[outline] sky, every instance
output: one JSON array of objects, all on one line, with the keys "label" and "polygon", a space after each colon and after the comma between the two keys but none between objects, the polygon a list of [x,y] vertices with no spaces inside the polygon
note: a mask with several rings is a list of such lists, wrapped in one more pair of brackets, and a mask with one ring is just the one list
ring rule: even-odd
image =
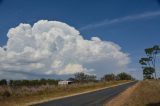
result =
[{"label": "sky", "polygon": [[77,72],[84,72],[90,74],[94,74],[100,77],[107,73],[118,73],[124,71],[129,73],[138,79],[142,79],[142,69],[138,62],[141,57],[146,55],[144,53],[144,48],[151,47],[156,44],[159,45],[160,39],[160,0],[83,0],[23,0],[0,0],[0,76],[1,78],[14,79],[40,78],[44,77],[55,78],[66,78]]}]

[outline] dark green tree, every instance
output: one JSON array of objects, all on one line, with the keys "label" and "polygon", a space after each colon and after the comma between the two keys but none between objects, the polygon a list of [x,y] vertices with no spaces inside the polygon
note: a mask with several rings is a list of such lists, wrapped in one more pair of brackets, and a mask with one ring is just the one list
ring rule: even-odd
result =
[{"label": "dark green tree", "polygon": [[97,76],[93,75],[86,74],[82,72],[78,73],[77,73],[73,76],[75,76],[74,80],[75,78],[75,81],[80,82],[84,82],[82,83],[88,82],[92,82],[96,81],[96,77]]},{"label": "dark green tree", "polygon": [[132,80],[134,78],[132,76],[124,72],[121,72],[123,73],[119,73],[117,76],[117,79],[120,80]]},{"label": "dark green tree", "polygon": [[107,74],[103,76],[101,80],[104,81],[112,81],[116,79],[116,76],[113,74]]},{"label": "dark green tree", "polygon": [[143,69],[143,73],[144,79],[153,79],[153,74],[155,71],[156,70],[152,67],[146,67]]},{"label": "dark green tree", "polygon": [[1,81],[0,79],[0,85],[7,85],[7,80],[6,79],[2,79]]}]

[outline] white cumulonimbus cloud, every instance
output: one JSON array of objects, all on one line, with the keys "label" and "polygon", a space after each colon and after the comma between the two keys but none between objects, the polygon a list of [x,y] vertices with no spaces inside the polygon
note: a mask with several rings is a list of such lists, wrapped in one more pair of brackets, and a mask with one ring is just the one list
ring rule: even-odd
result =
[{"label": "white cumulonimbus cloud", "polygon": [[127,54],[122,52],[120,46],[112,42],[108,41],[103,41],[97,37],[93,37],[89,40],[84,39],[77,29],[66,24],[61,22],[55,21],[40,20],[32,26],[29,24],[20,24],[19,26],[10,29],[7,35],[8,39],[6,46],[0,47],[0,76],[11,78],[27,78],[24,76],[33,75],[68,75],[80,72],[95,74],[104,74],[108,72],[116,71],[120,71],[126,68],[130,60]]}]

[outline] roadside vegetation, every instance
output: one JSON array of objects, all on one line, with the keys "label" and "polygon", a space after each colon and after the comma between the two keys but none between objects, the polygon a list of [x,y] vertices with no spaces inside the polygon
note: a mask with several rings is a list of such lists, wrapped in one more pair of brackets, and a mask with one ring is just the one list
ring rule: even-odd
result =
[{"label": "roadside vegetation", "polygon": [[[105,105],[108,106],[160,106],[160,88],[159,90],[160,86],[160,80],[146,80],[139,82],[134,88],[130,88],[120,95],[119,96],[121,97],[117,97],[114,99],[113,100],[112,105]],[[114,101],[117,101],[117,103],[114,103]],[[119,98],[118,101],[116,98]],[[126,97],[127,95],[127,99]],[[124,99],[125,97],[125,101]]]},{"label": "roadside vegetation", "polygon": [[[121,73],[117,75],[112,74],[108,74],[103,76],[104,77],[100,79],[102,80],[98,80],[97,81],[96,76],[82,73],[76,73],[74,77],[73,78],[69,78],[70,81],[71,79],[74,83],[70,85],[58,85],[58,81],[60,80],[49,79],[31,80],[12,80],[8,81],[4,79],[0,81],[0,106],[2,105],[5,106],[9,106],[26,105],[30,103],[53,99],[54,98],[61,97],[78,93],[94,90],[101,88],[108,87],[114,85],[116,85],[122,83],[127,82],[133,79],[129,74],[125,73]],[[115,78],[110,78],[110,75],[113,75],[114,77]]]},{"label": "roadside vegetation", "polygon": [[132,76],[124,72],[120,73],[116,75],[112,73],[113,74],[108,74],[104,75],[101,79],[101,81],[107,81],[120,80],[135,80]]},{"label": "roadside vegetation", "polygon": [[145,80],[141,81],[132,87],[127,89],[127,90],[122,93],[113,99],[108,103],[107,102],[106,106],[160,106],[160,78],[158,75],[157,77],[157,72],[156,68],[159,68],[156,66],[159,66],[158,62],[159,56],[157,56],[160,52],[160,46],[156,45],[152,46],[154,47],[150,47],[145,49],[144,48],[145,54],[147,56],[140,58],[139,62],[142,66],[143,78]]},{"label": "roadside vegetation", "polygon": [[140,82],[140,83],[135,92],[134,91],[134,95],[133,93],[128,101],[128,103],[126,103],[128,106],[133,106],[133,105],[132,104],[134,103],[135,105],[134,106],[155,106],[160,106],[160,80],[148,80],[144,81]]}]

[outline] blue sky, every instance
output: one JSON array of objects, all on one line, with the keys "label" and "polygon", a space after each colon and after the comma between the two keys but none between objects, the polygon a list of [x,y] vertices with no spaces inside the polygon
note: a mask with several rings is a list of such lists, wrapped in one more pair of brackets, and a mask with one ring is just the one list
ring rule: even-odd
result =
[{"label": "blue sky", "polygon": [[[8,40],[7,33],[10,28],[18,26],[21,23],[28,23],[32,25],[39,20],[43,19],[50,20],[55,20],[59,21],[64,22],[78,29],[85,39],[89,39],[93,36],[97,36],[103,40],[111,41],[121,46],[122,47],[122,51],[130,54],[131,62],[129,65],[129,67],[137,69],[137,71],[140,71],[140,66],[138,63],[139,58],[144,55],[144,48],[152,46],[156,44],[159,44],[160,40],[160,3],[156,0],[100,0],[102,1],[96,0],[33,0],[0,0],[0,46],[4,46]],[[138,76],[138,72],[131,72],[137,74]]]}]

